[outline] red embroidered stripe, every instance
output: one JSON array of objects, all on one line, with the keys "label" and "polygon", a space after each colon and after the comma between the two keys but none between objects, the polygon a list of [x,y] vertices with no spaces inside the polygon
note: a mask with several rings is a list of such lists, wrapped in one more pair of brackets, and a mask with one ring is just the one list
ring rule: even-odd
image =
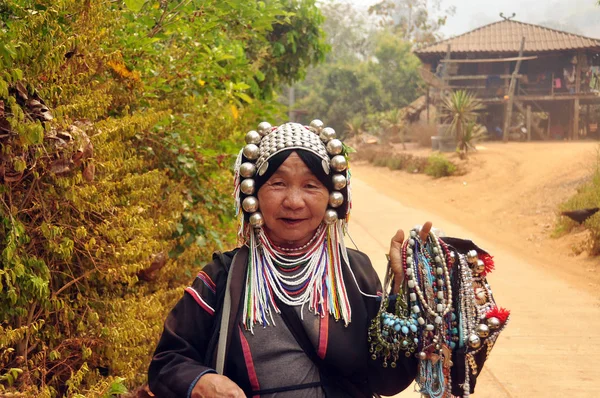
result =
[{"label": "red embroidered stripe", "polygon": [[[249,345],[243,333],[242,329],[238,325],[239,334],[243,352],[245,362],[247,369],[249,379],[251,386],[254,391],[260,390],[260,386],[258,380],[251,353]],[[260,398],[260,395],[256,395],[252,396]]]},{"label": "red embroidered stripe", "polygon": [[190,294],[195,301],[207,312],[211,315],[214,315],[214,309],[207,303],[204,300],[194,288],[190,287],[185,287],[185,291]]},{"label": "red embroidered stripe", "polygon": [[317,353],[320,358],[324,359],[326,354],[328,342],[328,332],[329,314],[324,314],[324,316],[320,318],[319,342]]},{"label": "red embroidered stripe", "polygon": [[204,271],[200,271],[197,275],[198,278],[202,280],[205,285],[214,293],[216,293],[216,286],[215,284],[209,276]]}]

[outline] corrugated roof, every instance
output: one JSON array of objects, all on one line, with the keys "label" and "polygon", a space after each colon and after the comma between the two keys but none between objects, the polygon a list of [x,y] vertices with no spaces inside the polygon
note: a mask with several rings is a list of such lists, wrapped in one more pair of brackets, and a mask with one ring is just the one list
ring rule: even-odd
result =
[{"label": "corrugated roof", "polygon": [[525,36],[525,43],[524,52],[539,52],[568,50],[590,48],[600,48],[600,40],[544,27],[512,20],[503,20],[476,29],[453,38],[447,39],[415,51],[418,55],[422,55],[438,53],[445,54],[450,43],[452,53],[483,52],[512,53],[519,52],[522,37]]}]

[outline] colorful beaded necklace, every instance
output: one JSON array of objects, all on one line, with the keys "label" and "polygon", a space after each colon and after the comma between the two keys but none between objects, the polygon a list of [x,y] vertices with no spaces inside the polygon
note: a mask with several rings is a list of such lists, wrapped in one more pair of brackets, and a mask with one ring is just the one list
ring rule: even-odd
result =
[{"label": "colorful beaded necklace", "polygon": [[316,237],[300,252],[283,251],[274,246],[262,228],[254,231],[250,237],[250,252],[248,264],[244,300],[243,316],[245,328],[252,331],[255,324],[268,325],[275,324],[271,311],[281,313],[274,298],[287,305],[304,307],[307,303],[310,311],[323,317],[329,312],[336,320],[343,319],[346,325],[351,321],[351,310],[342,273],[342,259],[349,265],[346,249],[343,243],[341,226],[337,223],[320,227],[316,232]]}]

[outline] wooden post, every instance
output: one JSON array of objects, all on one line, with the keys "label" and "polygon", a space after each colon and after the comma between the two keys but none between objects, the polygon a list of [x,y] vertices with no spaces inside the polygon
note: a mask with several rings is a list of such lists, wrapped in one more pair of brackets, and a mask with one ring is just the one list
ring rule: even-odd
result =
[{"label": "wooden post", "polygon": [[[573,131],[572,140],[578,140],[579,136],[579,108],[580,102],[578,97],[574,99],[573,120]],[[578,52],[576,56],[577,63],[576,65],[575,88],[575,95],[579,95],[581,88],[581,73],[583,58],[581,52]]]},{"label": "wooden post", "polygon": [[572,123],[573,121],[572,130],[572,138],[573,140],[577,140],[579,135],[579,121],[580,117],[579,112],[580,102],[579,98],[575,98],[574,101]]},{"label": "wooden post", "polygon": [[531,135],[532,115],[532,109],[531,105],[527,105],[526,112],[526,121],[527,137],[527,141],[531,141]]},{"label": "wooden post", "polygon": [[547,140],[550,140],[551,138],[551,113],[552,112],[548,111],[548,116],[547,133]]},{"label": "wooden post", "polygon": [[503,141],[508,143],[509,134],[509,130],[511,122],[512,116],[512,111],[515,93],[516,82],[520,67],[524,49],[525,42],[525,38],[523,35],[522,39],[519,52],[519,59],[518,59],[513,72],[512,75],[508,92],[508,102],[505,114],[503,136]]},{"label": "wooden post", "polygon": [[426,94],[426,117],[427,125],[429,125],[430,121],[430,87],[428,84]]},{"label": "wooden post", "polygon": [[[442,87],[440,90],[440,97],[438,101],[438,105],[436,108],[436,119],[438,124],[441,124],[443,119],[442,114],[443,99],[444,99],[446,91],[447,83],[446,77],[448,76],[448,72],[449,62],[445,62],[442,71],[442,75],[440,76],[441,80]],[[451,46],[448,44],[445,59],[446,61],[450,60],[451,54]]]}]

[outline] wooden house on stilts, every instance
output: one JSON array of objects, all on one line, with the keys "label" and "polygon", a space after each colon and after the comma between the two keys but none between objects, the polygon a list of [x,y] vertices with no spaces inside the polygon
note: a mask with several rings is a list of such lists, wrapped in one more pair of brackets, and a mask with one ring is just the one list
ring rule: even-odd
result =
[{"label": "wooden house on stilts", "polygon": [[600,138],[598,124],[600,117],[600,40],[509,19],[505,19],[452,38],[419,49],[414,51],[423,63],[423,76],[430,87],[428,98],[433,102],[450,90],[464,89],[472,92],[485,102],[487,111],[481,123],[487,126],[488,133],[506,141],[516,126],[527,127],[527,139],[576,139],[584,137]]}]

